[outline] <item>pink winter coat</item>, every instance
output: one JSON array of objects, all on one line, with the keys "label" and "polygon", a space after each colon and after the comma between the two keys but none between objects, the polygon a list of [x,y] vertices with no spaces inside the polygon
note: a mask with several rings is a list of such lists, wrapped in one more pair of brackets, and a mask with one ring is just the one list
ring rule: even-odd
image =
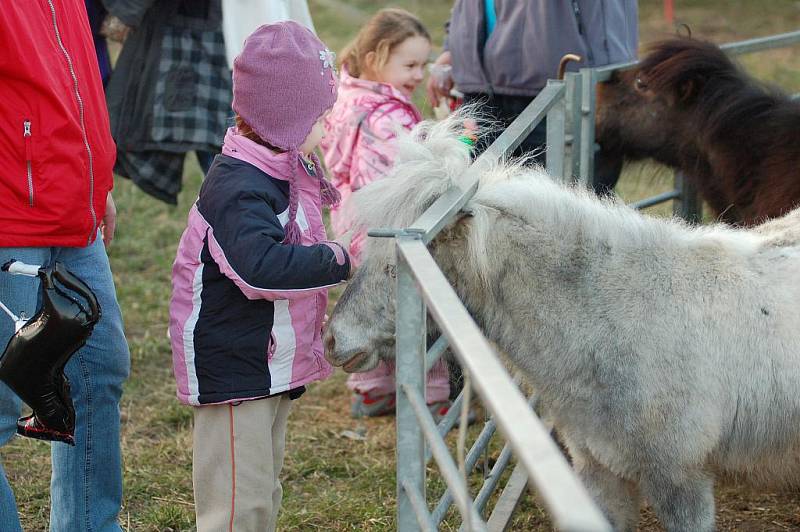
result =
[{"label": "pink winter coat", "polygon": [[[286,153],[277,154],[231,130],[225,137],[223,148],[206,176],[179,245],[172,275],[173,289],[170,305],[170,333],[179,400],[190,405],[212,404],[261,398],[297,389],[310,382],[327,378],[333,370],[324,358],[321,333],[327,302],[327,289],[348,277],[350,265],[346,252],[336,243],[327,241],[321,213],[320,169]],[[284,244],[290,195],[298,197],[296,219],[301,231],[300,244]]]},{"label": "pink winter coat", "polygon": [[[325,163],[331,176],[331,181],[341,193],[343,202],[353,192],[386,174],[393,164],[396,152],[394,140],[399,126],[409,130],[422,119],[419,111],[406,96],[389,84],[351,77],[344,66],[341,73],[338,99],[325,121],[326,135],[321,144]],[[338,209],[331,209],[331,220],[335,233],[340,235],[349,229],[350,224]],[[357,235],[351,243],[351,259],[357,258],[364,235]]]}]

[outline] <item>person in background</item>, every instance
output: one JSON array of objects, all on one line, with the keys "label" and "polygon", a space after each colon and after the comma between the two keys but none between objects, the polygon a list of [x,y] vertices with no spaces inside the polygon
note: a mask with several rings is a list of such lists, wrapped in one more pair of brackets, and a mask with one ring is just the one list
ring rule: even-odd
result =
[{"label": "person in background", "polygon": [[[0,20],[0,167],[0,265],[15,259],[31,264],[50,265],[58,261],[93,289],[103,313],[87,343],[72,356],[65,368],[76,413],[75,444],[51,443],[51,481],[50,530],[67,532],[91,530],[101,532],[122,530],[118,522],[123,490],[120,442],[120,399],[131,362],[106,250],[115,233],[116,213],[111,193],[115,148],[110,132],[102,84],[84,0],[51,0],[40,2],[13,0],[3,3]],[[39,279],[0,273],[0,301],[15,313],[33,317],[38,308]],[[0,444],[5,445],[14,434],[21,409],[20,399],[4,384],[0,383]],[[4,471],[0,466],[0,531],[21,531],[15,499]],[[10,319],[0,319],[0,344],[5,345],[15,330]]]},{"label": "person in background", "polygon": [[223,28],[228,64],[232,69],[234,59],[241,51],[245,38],[261,25],[287,20],[293,20],[303,25],[316,33],[308,6],[307,0],[222,0]]},{"label": "person in background", "polygon": [[106,86],[112,70],[108,47],[105,36],[103,33],[103,24],[107,18],[108,13],[104,6],[100,0],[85,0],[86,9],[96,52],[98,65],[103,85]]},{"label": "person in background", "polygon": [[114,173],[130,179],[145,192],[169,204],[176,204],[182,185],[183,167],[187,151],[195,151],[202,170],[207,171],[222,142],[221,132],[229,125],[231,97],[230,71],[227,65],[222,27],[221,0],[103,0],[110,15],[105,34],[112,40],[125,41],[107,87],[107,100],[111,121],[112,134],[117,144],[118,154]]},{"label": "person in background", "polygon": [[282,494],[279,476],[283,461],[285,433],[291,403],[305,391],[305,384],[327,378],[333,370],[324,357],[321,335],[327,303],[327,288],[348,278],[351,264],[344,246],[327,240],[320,208],[337,202],[340,196],[322,174],[322,167],[313,152],[324,134],[322,120],[337,98],[334,56],[309,29],[290,21],[261,27],[248,37],[233,67],[233,104],[237,125],[226,133],[221,155],[216,156],[188,218],[188,226],[181,238],[173,271],[173,291],[170,306],[170,331],[178,399],[194,408],[193,484],[198,531],[241,530],[275,530]]},{"label": "person in background", "polygon": [[[448,98],[454,85],[464,96],[464,104],[480,102],[482,112],[491,120],[495,120],[506,127],[515,119],[544,87],[548,79],[556,78],[559,64],[564,54],[578,54],[583,60],[579,63],[569,63],[568,71],[583,67],[594,67],[635,60],[638,46],[638,0],[456,0],[447,27],[447,35],[443,53],[436,60],[432,69],[451,72],[451,79],[430,79],[427,87],[429,100],[435,108],[442,98]],[[601,194],[612,192],[620,173],[623,162],[619,159],[610,159],[599,151],[595,158],[595,191]],[[518,148],[516,154],[531,153],[538,162],[544,163],[544,149],[546,142],[546,121],[542,121]],[[500,134],[500,130],[480,138],[476,155],[486,148]]]},{"label": "person in background", "polygon": [[[343,50],[340,97],[325,121],[326,136],[321,145],[326,165],[332,175],[332,181],[344,198],[365,185],[384,176],[391,169],[395,156],[395,138],[399,128],[409,129],[422,120],[420,113],[411,101],[412,94],[423,80],[431,49],[429,33],[417,17],[402,9],[383,9],[374,15],[359,32],[354,41]],[[386,415],[394,411],[395,403],[394,363],[382,362],[373,371],[350,374],[346,385],[352,390],[351,411],[353,417]],[[449,391],[447,364],[441,359],[429,371],[427,383],[427,400],[434,415],[442,415],[447,412]],[[338,236],[350,230],[350,223],[340,211],[334,208],[331,212],[331,222]],[[357,263],[365,235],[357,234],[352,239],[350,249],[351,257]]]}]

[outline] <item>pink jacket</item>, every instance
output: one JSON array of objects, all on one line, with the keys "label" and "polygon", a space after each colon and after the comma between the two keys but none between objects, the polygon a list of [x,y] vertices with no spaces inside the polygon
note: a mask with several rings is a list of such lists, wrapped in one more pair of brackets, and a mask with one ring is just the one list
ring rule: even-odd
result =
[{"label": "pink jacket", "polygon": [[[272,396],[330,376],[332,369],[324,358],[320,332],[327,303],[327,288],[347,278],[350,266],[347,255],[338,244],[327,241],[321,213],[319,170],[290,158],[288,153],[277,154],[229,130],[221,154],[217,156],[203,184],[197,201],[189,214],[188,226],[182,236],[173,269],[173,291],[170,306],[170,333],[179,400],[192,405],[230,402]],[[302,232],[301,244],[283,244],[289,199],[289,178],[299,197],[297,220]]]},{"label": "pink jacket", "polygon": [[[326,135],[321,144],[325,163],[331,175],[331,181],[341,193],[343,202],[353,192],[386,174],[393,164],[396,151],[394,140],[398,127],[411,128],[422,119],[419,111],[407,97],[389,84],[351,77],[343,66],[341,74],[338,99],[325,121]],[[331,220],[335,232],[339,236],[349,228],[349,222],[342,217],[337,209],[331,209]],[[354,238],[350,255],[357,254],[361,238]]]}]

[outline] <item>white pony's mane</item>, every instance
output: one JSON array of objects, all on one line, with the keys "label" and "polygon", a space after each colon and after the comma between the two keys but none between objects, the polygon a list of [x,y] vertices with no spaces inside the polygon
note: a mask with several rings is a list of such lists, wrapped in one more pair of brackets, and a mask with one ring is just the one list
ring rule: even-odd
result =
[{"label": "white pony's mane", "polygon": [[[641,215],[617,200],[608,198],[600,200],[592,193],[580,187],[570,187],[557,184],[539,166],[526,166],[525,159],[504,161],[488,165],[481,173],[477,192],[468,205],[473,214],[467,245],[478,269],[482,272],[486,268],[485,241],[490,235],[489,214],[493,211],[501,215],[512,216],[532,226],[546,225],[554,230],[573,231],[578,223],[584,238],[597,238],[613,244],[681,243],[689,245],[700,240],[711,240],[732,252],[753,253],[762,240],[754,233],[736,230],[720,224],[696,227],[690,227],[679,219],[665,220]],[[466,186],[467,170],[472,162],[469,148],[459,138],[464,134],[464,120],[474,120],[470,112],[458,113],[440,122],[423,121],[410,132],[398,132],[397,153],[393,170],[384,178],[374,182],[356,192],[344,206],[345,213],[358,229],[387,228],[401,229],[408,227],[440,196],[451,186]],[[382,263],[391,262],[393,255],[391,239],[377,239],[369,238],[365,252],[367,256],[381,255]]]}]

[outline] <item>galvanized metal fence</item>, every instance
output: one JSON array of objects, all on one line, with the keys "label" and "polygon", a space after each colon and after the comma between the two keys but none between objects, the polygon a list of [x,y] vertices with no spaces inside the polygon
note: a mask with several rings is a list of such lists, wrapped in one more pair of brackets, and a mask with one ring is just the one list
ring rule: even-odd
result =
[{"label": "galvanized metal fence", "polygon": [[[504,530],[529,481],[559,531],[610,531],[610,526],[583,487],[545,427],[534,413],[535,397],[526,400],[436,264],[425,246],[457,215],[477,190],[480,172],[489,164],[511,153],[546,116],[547,125],[546,169],[554,179],[590,184],[593,180],[595,95],[597,83],[608,80],[614,71],[634,67],[635,62],[568,73],[563,81],[551,80],[542,92],[471,166],[462,186],[449,189],[407,229],[386,233],[376,232],[371,235],[396,237],[397,267],[396,331],[397,433],[397,528],[402,532],[414,530],[436,530],[453,503],[457,506],[465,530]],[[462,392],[437,427],[427,408],[424,393],[426,372],[449,346],[491,415],[464,458],[461,471],[443,439],[454,426],[465,399]],[[638,209],[673,200],[675,214],[688,219],[700,219],[700,202],[690,182],[677,174],[673,190],[633,204]],[[472,471],[498,428],[507,442],[473,500],[464,477]],[[800,43],[800,31],[724,45],[722,49],[737,55]],[[426,467],[432,455],[448,488],[430,511],[426,491]],[[518,461],[488,520],[482,517],[490,497],[514,455]],[[429,313],[443,335],[426,351],[426,321]]]}]

